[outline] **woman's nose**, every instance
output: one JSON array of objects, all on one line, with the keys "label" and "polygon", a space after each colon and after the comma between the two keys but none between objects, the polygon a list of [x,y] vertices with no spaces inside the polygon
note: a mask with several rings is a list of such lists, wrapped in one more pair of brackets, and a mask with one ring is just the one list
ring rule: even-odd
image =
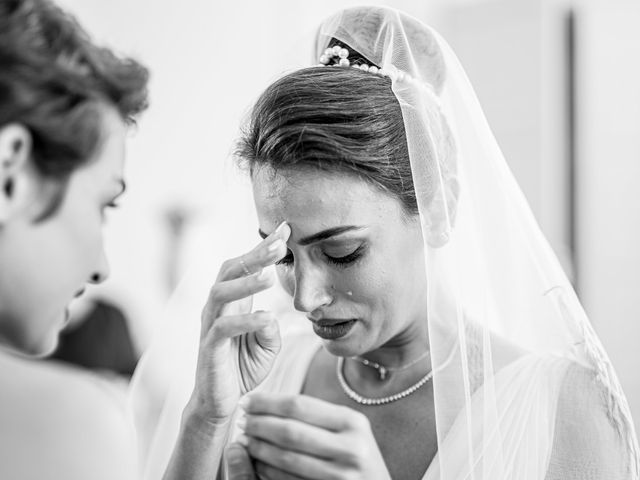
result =
[{"label": "woman's nose", "polygon": [[333,299],[330,293],[331,288],[324,274],[320,269],[306,268],[301,268],[296,272],[294,298],[294,306],[298,311],[305,312],[311,312],[323,306],[331,305]]}]

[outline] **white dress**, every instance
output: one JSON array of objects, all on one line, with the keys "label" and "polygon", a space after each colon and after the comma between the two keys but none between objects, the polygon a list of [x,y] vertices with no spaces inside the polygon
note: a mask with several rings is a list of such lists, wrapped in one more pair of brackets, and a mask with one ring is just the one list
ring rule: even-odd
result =
[{"label": "white dress", "polygon": [[[459,415],[421,480],[441,480],[443,464],[447,480],[477,479],[550,480],[618,479],[631,478],[626,469],[629,464],[621,438],[608,418],[605,401],[596,387],[596,379],[588,370],[561,357],[551,355],[543,356],[530,354],[522,356],[504,367],[491,379],[500,413],[498,420],[494,425],[483,425],[483,389],[477,384],[470,408],[473,437],[469,438],[465,415]],[[283,340],[283,347],[271,372],[263,384],[258,387],[258,391],[297,394],[301,392],[310,365],[322,342],[311,332],[286,336]],[[502,451],[501,459],[490,458],[490,452]],[[581,398],[569,398],[568,392],[582,392]],[[239,429],[234,428],[232,439],[241,433]],[[495,448],[494,442],[500,442],[502,448]],[[612,456],[618,456],[620,461],[612,461]],[[594,409],[594,402],[599,402],[599,407]],[[515,439],[513,432],[520,432]],[[504,465],[511,466],[507,472]]]}]

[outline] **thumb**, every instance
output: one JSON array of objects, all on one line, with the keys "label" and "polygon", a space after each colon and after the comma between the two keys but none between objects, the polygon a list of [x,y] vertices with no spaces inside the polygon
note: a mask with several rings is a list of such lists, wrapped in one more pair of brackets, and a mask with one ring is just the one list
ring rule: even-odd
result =
[{"label": "thumb", "polygon": [[227,478],[230,480],[256,480],[256,478],[250,456],[245,448],[240,443],[231,443],[225,450],[225,458],[227,469]]},{"label": "thumb", "polygon": [[278,321],[273,319],[269,324],[261,329],[255,331],[254,335],[257,342],[265,351],[278,352],[281,346],[281,340]]}]

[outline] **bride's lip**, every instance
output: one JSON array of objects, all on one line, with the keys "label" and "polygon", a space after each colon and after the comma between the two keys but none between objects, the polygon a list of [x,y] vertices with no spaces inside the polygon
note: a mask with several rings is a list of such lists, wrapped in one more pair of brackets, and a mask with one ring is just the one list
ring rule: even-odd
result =
[{"label": "bride's lip", "polygon": [[356,319],[322,319],[317,321],[313,321],[313,329],[316,335],[326,340],[336,340],[347,335],[354,326],[357,321]]},{"label": "bride's lip", "polygon": [[333,318],[329,318],[313,319],[309,318],[314,324],[321,327],[332,326],[349,322],[356,320],[357,319],[351,318],[339,319]]}]

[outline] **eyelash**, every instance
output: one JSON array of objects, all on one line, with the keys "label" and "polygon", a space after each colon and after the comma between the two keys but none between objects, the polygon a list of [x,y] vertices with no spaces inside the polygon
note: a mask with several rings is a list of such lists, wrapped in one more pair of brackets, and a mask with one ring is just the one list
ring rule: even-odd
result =
[{"label": "eyelash", "polygon": [[[329,263],[342,267],[346,267],[354,263],[361,258],[364,245],[361,245],[351,253],[342,257],[332,257],[328,255],[324,254],[325,257]],[[287,255],[277,262],[276,261],[276,265],[283,265],[287,266],[293,264],[293,256],[290,250],[287,250]]]}]

